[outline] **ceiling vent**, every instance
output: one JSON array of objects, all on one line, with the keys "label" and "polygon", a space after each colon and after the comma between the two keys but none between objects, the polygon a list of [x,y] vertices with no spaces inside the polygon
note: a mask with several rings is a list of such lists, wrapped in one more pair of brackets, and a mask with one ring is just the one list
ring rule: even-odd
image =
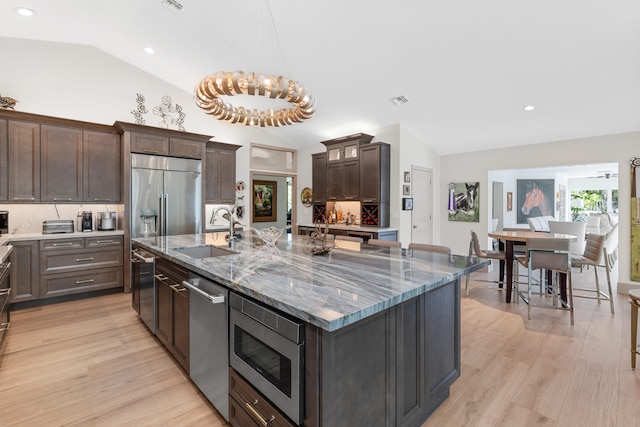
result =
[{"label": "ceiling vent", "polygon": [[179,14],[183,12],[185,8],[182,4],[175,0],[161,0],[161,4],[171,11],[176,14]]},{"label": "ceiling vent", "polygon": [[396,106],[400,106],[405,104],[409,102],[409,101],[406,97],[401,95],[402,96],[398,96],[391,99],[389,100]]}]

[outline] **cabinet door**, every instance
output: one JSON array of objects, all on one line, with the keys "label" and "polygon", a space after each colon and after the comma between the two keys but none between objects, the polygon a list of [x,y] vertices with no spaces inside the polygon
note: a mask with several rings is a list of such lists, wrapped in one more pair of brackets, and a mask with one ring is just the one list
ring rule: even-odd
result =
[{"label": "cabinet door", "polygon": [[173,292],[172,297],[172,310],[173,314],[172,321],[172,328],[173,332],[172,339],[172,346],[173,354],[186,371],[189,372],[189,290],[181,285],[177,284],[171,287]]},{"label": "cabinet door", "polygon": [[206,202],[213,204],[234,204],[236,200],[235,195],[236,157],[235,151],[215,149],[206,149],[206,172],[205,176],[206,182]]},{"label": "cabinet door", "polygon": [[380,187],[380,152],[378,144],[373,146],[362,147],[360,151],[360,195],[362,203],[375,203],[379,201]]},{"label": "cabinet door", "polygon": [[344,179],[344,169],[342,164],[327,164],[326,169],[327,173],[326,177],[327,181],[327,200],[341,200],[344,196],[342,187]]},{"label": "cabinet door", "polygon": [[32,123],[16,121],[8,121],[8,200],[17,202],[40,201],[40,125],[36,123]]},{"label": "cabinet door", "polygon": [[359,161],[354,161],[350,162],[345,162],[343,165],[344,173],[343,190],[344,200],[358,200],[360,193],[360,166]]},{"label": "cabinet door", "polygon": [[40,297],[39,274],[39,246],[38,241],[15,241],[11,243],[14,247],[11,256],[12,267],[11,274],[12,302],[15,303],[25,301],[38,299]]},{"label": "cabinet door", "polygon": [[173,292],[169,286],[169,279],[167,276],[160,274],[156,274],[156,320],[157,324],[156,329],[156,334],[160,341],[169,349],[171,345],[172,327],[171,308],[172,310],[172,294]]},{"label": "cabinet door", "polygon": [[0,201],[7,201],[8,197],[8,161],[7,120],[0,120]]},{"label": "cabinet door", "polygon": [[163,136],[151,135],[140,133],[131,133],[130,151],[132,152],[156,155],[169,155],[169,138]]},{"label": "cabinet door", "polygon": [[312,154],[312,187],[313,203],[322,203],[326,202],[327,196],[327,176],[326,157],[326,153]]},{"label": "cabinet door", "polygon": [[41,201],[68,202],[82,201],[83,187],[83,130],[65,127],[42,125],[41,130]]},{"label": "cabinet door", "polygon": [[201,159],[204,149],[204,143],[199,141],[187,140],[189,139],[170,138],[169,153],[171,156],[189,158],[197,159]]},{"label": "cabinet door", "polygon": [[119,203],[122,199],[122,187],[121,183],[122,167],[121,141],[118,135],[108,133],[89,131],[85,131],[83,140],[84,162],[84,174],[83,185],[84,189],[83,200],[87,202],[104,202]]}]

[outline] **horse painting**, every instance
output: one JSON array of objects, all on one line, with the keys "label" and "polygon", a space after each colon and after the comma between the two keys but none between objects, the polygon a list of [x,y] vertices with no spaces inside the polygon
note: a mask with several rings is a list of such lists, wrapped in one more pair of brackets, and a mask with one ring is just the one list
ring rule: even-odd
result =
[{"label": "horse painting", "polygon": [[475,182],[471,183],[449,183],[449,198],[448,203],[449,221],[456,221],[479,222],[479,216],[478,201],[479,199],[478,194],[479,182]]},{"label": "horse painting", "polygon": [[528,217],[549,216],[554,216],[554,207],[552,199],[554,188],[553,180],[518,180],[518,197],[521,204],[520,212],[518,212],[518,223],[526,223]]}]

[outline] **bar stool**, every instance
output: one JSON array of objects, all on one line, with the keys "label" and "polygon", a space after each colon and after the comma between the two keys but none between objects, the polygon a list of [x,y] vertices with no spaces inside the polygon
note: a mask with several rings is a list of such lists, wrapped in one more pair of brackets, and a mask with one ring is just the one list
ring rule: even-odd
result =
[{"label": "bar stool", "polygon": [[637,333],[638,309],[640,306],[640,289],[631,289],[628,294],[630,298],[629,302],[631,305],[631,366],[633,370],[635,370],[636,364],[636,355],[638,354],[637,347]]}]

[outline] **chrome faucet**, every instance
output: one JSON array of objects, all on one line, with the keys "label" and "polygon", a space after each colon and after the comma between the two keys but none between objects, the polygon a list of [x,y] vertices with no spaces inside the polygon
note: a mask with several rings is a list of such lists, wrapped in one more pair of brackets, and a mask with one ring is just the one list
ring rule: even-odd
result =
[{"label": "chrome faucet", "polygon": [[236,240],[234,232],[234,226],[237,222],[233,218],[232,209],[223,206],[216,209],[213,213],[210,220],[210,224],[214,224],[217,214],[221,209],[227,212],[223,214],[223,218],[227,219],[229,223],[229,235],[227,240],[230,244]]}]

